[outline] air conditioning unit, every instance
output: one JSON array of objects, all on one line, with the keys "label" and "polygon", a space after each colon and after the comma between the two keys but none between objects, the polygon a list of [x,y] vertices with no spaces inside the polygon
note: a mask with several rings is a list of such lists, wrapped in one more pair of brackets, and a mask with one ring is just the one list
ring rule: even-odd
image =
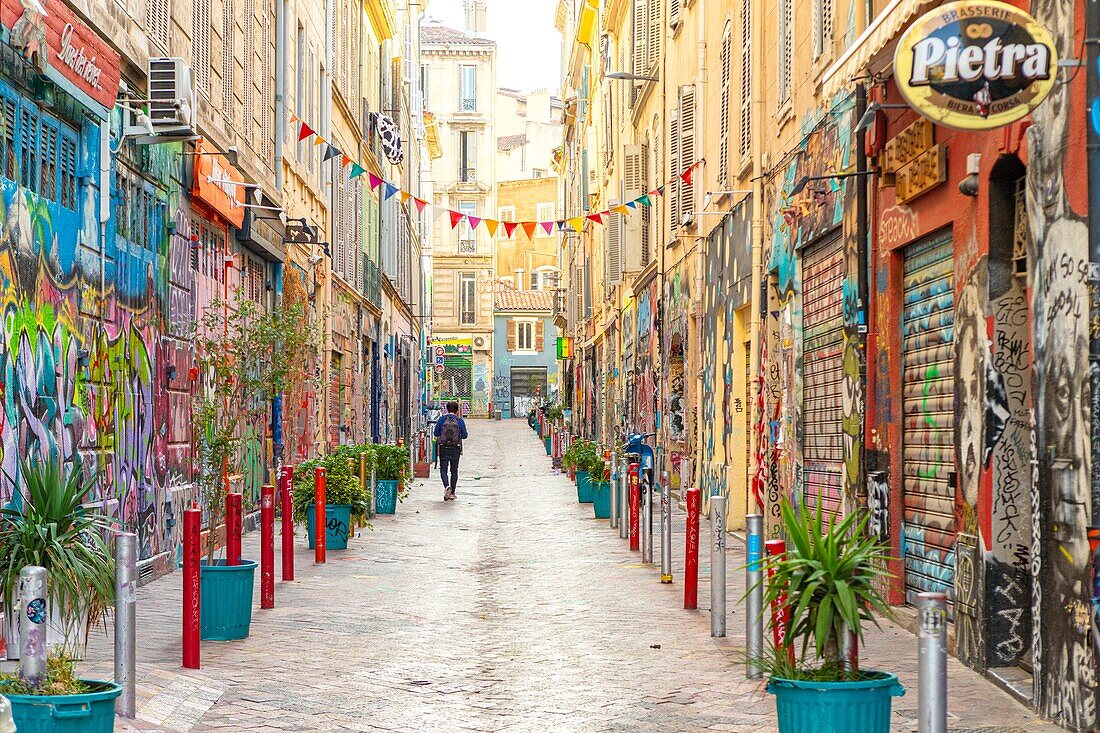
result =
[{"label": "air conditioning unit", "polygon": [[490,347],[490,340],[488,336],[474,336],[472,340],[473,349],[476,351],[489,351]]},{"label": "air conditioning unit", "polygon": [[151,57],[148,64],[149,116],[158,138],[171,137],[190,137],[195,136],[196,100],[191,68],[184,59],[175,57]]}]

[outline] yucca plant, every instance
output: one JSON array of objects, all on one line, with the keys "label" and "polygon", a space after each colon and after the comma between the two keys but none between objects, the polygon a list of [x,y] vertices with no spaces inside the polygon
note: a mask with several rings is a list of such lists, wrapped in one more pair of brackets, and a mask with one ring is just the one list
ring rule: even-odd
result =
[{"label": "yucca plant", "polygon": [[90,488],[79,468],[68,469],[60,459],[20,463],[20,482],[8,479],[18,487],[22,506],[0,508],[0,584],[5,608],[11,610],[22,567],[38,565],[47,569],[50,605],[59,619],[63,619],[68,630],[74,622],[86,621],[82,639],[66,639],[66,646],[84,641],[90,628],[104,620],[107,609],[114,603],[114,562],[105,540],[111,524],[110,519],[83,506]]},{"label": "yucca plant", "polygon": [[880,625],[876,613],[889,618],[891,613],[880,589],[888,575],[889,545],[881,539],[866,532],[870,513],[859,509],[839,518],[833,514],[825,515],[819,504],[816,510],[801,504],[797,509],[785,500],[781,506],[782,522],[788,545],[785,555],[763,558],[762,581],[765,585],[765,609],[784,598],[790,614],[782,642],[783,648],[794,648],[800,659],[792,664],[781,654],[768,655],[762,666],[776,676],[823,681],[851,679],[856,670],[846,670],[841,658],[842,640],[850,633],[862,640],[864,621]]}]

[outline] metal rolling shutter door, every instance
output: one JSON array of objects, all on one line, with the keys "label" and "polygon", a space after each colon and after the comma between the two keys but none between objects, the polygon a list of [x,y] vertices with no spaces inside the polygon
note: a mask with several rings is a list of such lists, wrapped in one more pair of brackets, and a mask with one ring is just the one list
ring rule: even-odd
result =
[{"label": "metal rolling shutter door", "polygon": [[907,603],[914,603],[917,592],[932,591],[953,594],[955,554],[954,493],[951,476],[955,469],[954,436],[954,307],[953,250],[950,235],[939,235],[911,246],[905,250],[902,330],[903,342],[903,492],[904,516],[902,545]]},{"label": "metal rolling shutter door", "polygon": [[826,515],[841,509],[843,466],[842,412],[843,338],[842,288],[844,265],[841,239],[839,233],[805,249],[802,269],[804,328],[803,357],[803,424],[804,495],[807,506],[816,507],[820,503]]}]

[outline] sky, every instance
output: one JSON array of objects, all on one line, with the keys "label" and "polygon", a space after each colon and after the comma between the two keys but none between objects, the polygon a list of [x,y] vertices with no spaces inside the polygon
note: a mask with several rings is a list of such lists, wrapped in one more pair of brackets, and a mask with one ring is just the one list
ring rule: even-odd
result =
[{"label": "sky", "polygon": [[[498,43],[497,73],[499,86],[528,92],[547,88],[557,93],[560,86],[560,71],[561,37],[553,25],[558,0],[488,0],[488,36]],[[464,0],[428,0],[426,18],[435,19],[453,28],[464,29]]]}]

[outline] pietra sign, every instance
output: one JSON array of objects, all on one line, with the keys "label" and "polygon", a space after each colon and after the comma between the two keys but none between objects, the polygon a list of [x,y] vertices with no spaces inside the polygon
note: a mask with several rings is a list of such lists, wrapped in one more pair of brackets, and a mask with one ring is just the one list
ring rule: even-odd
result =
[{"label": "pietra sign", "polygon": [[43,74],[51,67],[97,103],[107,108],[113,107],[117,99],[120,75],[120,57],[103,39],[81,22],[61,0],[0,0],[0,22],[10,30],[10,45]]},{"label": "pietra sign", "polygon": [[898,87],[910,105],[934,122],[957,129],[984,130],[1004,126],[1028,115],[1044,100],[1054,86],[1057,69],[1057,51],[1049,32],[1027,13],[1007,4],[991,0],[986,2],[953,2],[939,7],[918,19],[902,34],[895,53],[894,68]]}]

